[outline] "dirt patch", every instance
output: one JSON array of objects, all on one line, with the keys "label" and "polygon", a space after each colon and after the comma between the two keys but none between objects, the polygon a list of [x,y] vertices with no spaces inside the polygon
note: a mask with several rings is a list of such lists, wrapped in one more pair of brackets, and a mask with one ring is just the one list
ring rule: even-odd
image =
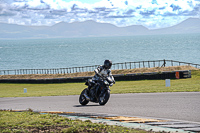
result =
[{"label": "dirt patch", "polygon": [[[60,74],[35,74],[19,75],[0,75],[0,79],[44,79],[61,78],[76,77],[93,76],[94,76],[95,73],[93,72],[79,72],[81,73],[76,73]],[[198,70],[200,69],[190,66],[173,66],[171,67],[162,67],[146,68],[142,68],[130,69],[116,70],[112,70],[112,73],[113,75],[118,74],[125,74],[136,73],[140,73],[157,72],[171,71],[184,70]]]}]

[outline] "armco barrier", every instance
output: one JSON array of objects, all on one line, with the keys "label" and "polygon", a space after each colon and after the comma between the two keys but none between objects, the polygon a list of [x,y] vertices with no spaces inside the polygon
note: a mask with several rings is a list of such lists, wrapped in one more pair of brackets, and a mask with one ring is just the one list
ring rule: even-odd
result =
[{"label": "armco barrier", "polygon": [[[142,80],[149,79],[147,80],[164,79],[175,79],[180,78],[178,79],[185,78],[191,78],[191,71],[189,70],[185,70],[187,71],[177,71],[168,72],[156,73],[158,72],[150,73],[141,73],[133,74],[129,74],[122,76],[124,75],[115,75],[115,80],[118,81],[136,80]],[[179,77],[177,77],[177,72],[178,72]]]},{"label": "armco barrier", "polygon": [[[189,70],[184,70],[186,71],[175,71],[167,72],[163,72],[157,73],[159,72],[147,73],[138,73],[130,74],[122,75],[124,74],[117,75],[113,75],[116,81],[123,81],[140,80],[146,80],[165,79],[173,79],[180,78],[178,79],[185,78],[191,78],[191,71]],[[80,82],[84,82],[89,78],[93,78],[91,77],[74,77],[72,78],[68,77],[70,78],[65,78],[47,79],[0,79],[0,83],[30,83],[34,84],[47,83],[71,83]],[[177,76],[177,72],[178,72],[178,78]]]}]

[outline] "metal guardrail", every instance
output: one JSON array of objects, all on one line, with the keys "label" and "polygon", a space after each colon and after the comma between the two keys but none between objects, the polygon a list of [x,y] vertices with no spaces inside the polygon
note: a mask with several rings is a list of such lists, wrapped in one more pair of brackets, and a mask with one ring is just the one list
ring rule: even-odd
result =
[{"label": "metal guardrail", "polygon": [[200,68],[200,64],[196,64],[184,62],[177,61],[171,60],[167,60],[163,59],[165,60],[160,60],[148,61],[144,61],[132,62],[116,63],[112,66],[112,69],[116,70],[121,69],[128,69],[141,68],[145,68],[160,67],[175,66],[180,66],[185,65],[192,66],[196,68]]},{"label": "metal guardrail", "polygon": [[[75,67],[66,68],[62,68],[46,69],[25,69],[7,70],[0,70],[0,75],[16,75],[33,74],[64,74],[82,72],[89,72],[93,71],[100,65],[95,65],[91,66]],[[195,67],[200,69],[200,64],[196,64],[184,62],[177,61],[171,60],[165,60],[166,59],[162,60],[146,61],[129,62],[119,63],[113,63],[112,68],[112,70],[130,69],[141,68],[145,68],[160,67],[175,66],[179,66],[186,65]]]}]

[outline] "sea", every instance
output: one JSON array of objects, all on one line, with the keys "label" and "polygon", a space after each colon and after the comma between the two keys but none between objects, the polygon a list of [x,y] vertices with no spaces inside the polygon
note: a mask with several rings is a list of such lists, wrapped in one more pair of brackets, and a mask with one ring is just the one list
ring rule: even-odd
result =
[{"label": "sea", "polygon": [[77,38],[69,38],[35,39],[0,39],[0,70],[28,69],[44,69],[61,68],[78,67],[96,65],[102,65],[105,59],[112,60],[113,63],[121,63],[126,62],[145,61],[162,60],[164,59],[169,60],[173,60],[197,64],[200,64],[200,34],[180,34],[176,35],[152,35],[134,36],[112,37],[99,37]]}]

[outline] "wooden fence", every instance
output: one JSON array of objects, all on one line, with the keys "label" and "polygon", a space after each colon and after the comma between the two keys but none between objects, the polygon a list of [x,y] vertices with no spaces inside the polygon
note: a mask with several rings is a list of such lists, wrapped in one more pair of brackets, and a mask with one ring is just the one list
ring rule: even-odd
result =
[{"label": "wooden fence", "polygon": [[[0,70],[0,75],[16,75],[33,74],[63,74],[72,73],[83,72],[87,72],[94,71],[98,66],[99,65],[95,65],[91,66],[75,67],[66,68],[62,68],[46,69],[25,69],[7,70]],[[180,66],[185,65],[192,66],[198,68],[200,68],[200,64],[196,64],[184,62],[177,61],[171,60],[165,60],[165,59],[163,60],[145,61],[130,62],[118,63],[113,63],[112,67],[112,71],[113,70],[130,69],[141,68],[161,67],[174,66]]]}]

